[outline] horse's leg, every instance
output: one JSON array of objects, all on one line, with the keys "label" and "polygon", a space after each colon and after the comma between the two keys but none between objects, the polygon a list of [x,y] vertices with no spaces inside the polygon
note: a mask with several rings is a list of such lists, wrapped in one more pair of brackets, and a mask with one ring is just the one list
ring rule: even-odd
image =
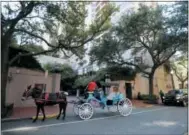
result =
[{"label": "horse's leg", "polygon": [[37,110],[35,120],[34,118],[33,123],[34,121],[35,123],[38,118],[39,113],[40,109],[40,105],[37,105]]},{"label": "horse's leg", "polygon": [[62,106],[59,102],[59,113],[57,117],[57,119],[59,119],[62,111]]},{"label": "horse's leg", "polygon": [[61,103],[61,105],[63,109],[63,116],[62,118],[64,121],[66,114],[67,102],[65,103]]},{"label": "horse's leg", "polygon": [[44,121],[46,119],[44,107],[46,105],[42,105],[41,108],[43,114],[43,118],[42,121]]}]

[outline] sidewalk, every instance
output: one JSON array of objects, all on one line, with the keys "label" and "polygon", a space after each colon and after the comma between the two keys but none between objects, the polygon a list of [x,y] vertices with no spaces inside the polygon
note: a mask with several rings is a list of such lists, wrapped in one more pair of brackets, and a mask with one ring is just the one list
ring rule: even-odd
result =
[{"label": "sidewalk", "polygon": [[[36,107],[34,106],[35,107],[30,107],[14,108],[12,116],[11,116],[8,118],[2,119],[2,121],[16,120],[21,119],[27,119],[31,118],[36,115]],[[54,105],[56,106],[45,106],[45,112],[46,116],[48,115],[57,114],[59,112],[59,108],[58,105]],[[132,100],[133,107],[138,108],[146,108],[151,107],[154,105],[147,104],[140,100]],[[68,103],[67,110],[66,109],[67,114],[73,113],[73,104],[69,103]],[[68,97],[68,102],[69,102],[77,99],[75,98],[77,97]],[[39,116],[42,116],[41,110]]]}]

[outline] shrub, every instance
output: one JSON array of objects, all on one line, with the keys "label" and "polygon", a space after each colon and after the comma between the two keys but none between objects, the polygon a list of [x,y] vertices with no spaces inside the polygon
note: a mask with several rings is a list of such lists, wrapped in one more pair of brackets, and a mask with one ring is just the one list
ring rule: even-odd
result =
[{"label": "shrub", "polygon": [[137,99],[139,100],[143,99],[141,97],[141,93],[139,91],[138,94]]},{"label": "shrub", "polygon": [[151,98],[150,95],[147,95],[143,94],[141,96],[141,100],[157,100],[159,98],[155,95],[151,95],[153,96]]}]

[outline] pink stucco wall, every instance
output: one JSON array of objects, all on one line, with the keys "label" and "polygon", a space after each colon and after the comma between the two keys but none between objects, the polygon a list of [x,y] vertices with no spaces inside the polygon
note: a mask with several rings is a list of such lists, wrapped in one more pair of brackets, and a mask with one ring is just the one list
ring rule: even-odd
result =
[{"label": "pink stucco wall", "polygon": [[53,84],[53,78],[52,76],[54,75],[56,79],[55,84],[55,91],[59,91],[60,89],[60,81],[61,75],[59,74],[48,74],[48,76],[46,77],[44,72],[43,72],[32,70],[21,68],[10,68],[9,71],[9,76],[12,76],[12,80],[7,83],[6,96],[6,102],[9,103],[14,103],[15,108],[16,107],[29,106],[33,106],[35,105],[32,99],[27,101],[22,102],[21,99],[22,95],[24,91],[28,85],[33,85],[37,83],[40,84],[46,84],[46,92],[52,92]]}]

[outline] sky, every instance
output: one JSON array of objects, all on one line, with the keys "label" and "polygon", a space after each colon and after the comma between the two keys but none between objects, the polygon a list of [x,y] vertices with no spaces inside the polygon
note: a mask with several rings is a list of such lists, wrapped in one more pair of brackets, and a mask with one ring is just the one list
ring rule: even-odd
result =
[{"label": "sky", "polygon": [[[122,14],[123,14],[128,10],[132,8],[137,8],[139,2],[126,2],[120,1],[122,2],[115,2],[115,3],[118,7],[119,5],[120,11],[118,12],[113,16],[111,20],[112,22],[112,24],[116,24],[118,20],[119,20]],[[175,3],[173,2],[160,2],[160,1],[156,3],[159,5],[164,5],[166,4],[167,5]],[[89,9],[89,15],[86,22],[90,23],[91,18],[92,20],[91,11],[93,9]],[[125,57],[123,58],[129,58],[131,54],[130,53],[132,52],[128,52],[124,54],[127,54],[123,56]],[[85,59],[86,61],[87,59],[88,63],[85,64],[88,65],[89,62],[89,58],[90,58],[89,55],[85,55]],[[89,47],[93,46],[88,44],[85,46],[88,46],[89,50],[91,48]],[[151,3],[152,2],[145,2],[147,5]],[[94,67],[98,69],[98,66],[94,66]],[[79,71],[82,71],[82,67],[81,70]],[[90,6],[87,7],[90,8]]]},{"label": "sky", "polygon": [[[120,18],[123,13],[126,13],[124,12],[130,8],[135,7],[136,7],[138,2],[140,1],[142,1],[140,0],[137,2],[136,1],[134,2],[125,2],[124,0],[120,0],[120,2],[115,1],[117,0],[111,0],[116,2],[115,3],[115,4],[120,7],[120,12],[116,13],[115,16],[112,17],[112,23],[115,24]],[[88,7],[87,5],[88,10],[89,8],[88,16],[85,23],[88,24],[89,24],[92,18],[91,13],[92,15],[92,10],[89,5]],[[174,2],[161,2],[161,0],[157,0],[159,1],[157,3],[161,5],[164,4],[171,4]],[[46,34],[45,33],[44,37],[47,41],[48,40],[50,39],[48,35]],[[43,41],[42,46],[46,49],[48,49],[48,47]],[[11,4],[11,8],[16,8],[14,3],[9,3]],[[86,56],[85,60],[86,58],[89,62],[89,56]],[[148,3],[147,1],[146,3]]]}]

